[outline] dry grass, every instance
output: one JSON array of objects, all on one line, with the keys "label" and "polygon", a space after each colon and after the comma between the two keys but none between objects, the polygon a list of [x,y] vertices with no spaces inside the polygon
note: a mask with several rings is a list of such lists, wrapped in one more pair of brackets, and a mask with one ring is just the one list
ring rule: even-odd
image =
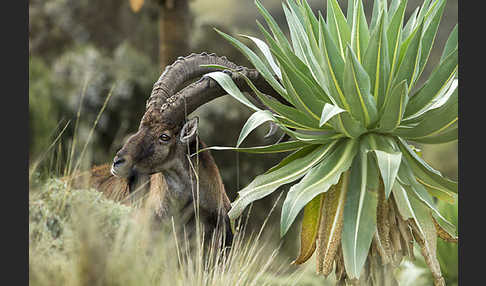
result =
[{"label": "dry grass", "polygon": [[[291,269],[288,258],[279,254],[278,244],[267,235],[277,231],[271,227],[262,228],[259,233],[246,233],[244,225],[240,225],[240,231],[235,235],[232,249],[221,249],[218,243],[205,244],[199,240],[189,241],[186,237],[174,234],[181,226],[173,221],[162,225],[153,221],[153,214],[149,209],[129,207],[106,199],[101,193],[94,190],[76,190],[71,188],[68,180],[53,179],[39,180],[37,166],[44,160],[60,159],[55,149],[62,149],[62,139],[67,123],[40,158],[32,163],[29,174],[29,285],[36,285],[182,285],[315,285],[306,283],[299,284],[299,278],[304,274],[302,270]],[[53,177],[57,175],[71,175],[82,165],[89,165],[90,159],[86,151],[97,123],[111,96],[110,91],[76,160],[73,156],[78,142],[76,134],[72,138],[64,170],[57,168],[48,171],[47,177]],[[80,114],[79,109],[74,127],[76,133]]]},{"label": "dry grass", "polygon": [[270,225],[258,233],[246,233],[243,221],[231,248],[221,249],[216,242],[210,247],[205,247],[174,235],[174,229],[179,228],[172,220],[161,228],[154,229],[153,217],[144,209],[136,209],[107,200],[99,192],[92,190],[68,190],[66,182],[54,179],[45,183],[37,190],[31,190],[29,204],[29,285],[204,285],[322,285],[322,279],[314,279],[313,274],[304,268],[291,268],[288,259],[280,254],[278,246],[268,235],[275,231]]}]

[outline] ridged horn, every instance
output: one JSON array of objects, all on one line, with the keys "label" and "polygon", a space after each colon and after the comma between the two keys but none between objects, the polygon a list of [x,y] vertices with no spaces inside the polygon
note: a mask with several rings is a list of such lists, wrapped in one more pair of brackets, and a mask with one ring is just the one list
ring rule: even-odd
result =
[{"label": "ridged horn", "polygon": [[192,79],[199,77],[204,74],[215,70],[214,68],[204,67],[200,65],[218,65],[227,67],[230,69],[237,69],[240,67],[233,63],[223,56],[219,57],[215,54],[210,54],[203,52],[204,53],[197,54],[193,53],[185,57],[180,57],[172,64],[166,67],[164,71],[154,85],[150,96],[147,102],[147,107],[154,101],[162,105],[168,98],[172,96],[178,91],[179,91],[184,83]]},{"label": "ridged horn", "polygon": [[[182,121],[186,115],[189,115],[199,107],[216,98],[228,94],[219,85],[215,80],[209,77],[202,77],[201,79],[189,85],[174,95],[166,99],[166,101],[161,107],[161,112],[162,120],[166,121],[178,122]],[[257,70],[250,69],[243,67],[238,67],[237,72],[232,72],[226,69],[224,72],[231,76],[233,81],[241,91],[247,91],[259,103],[260,107],[265,108],[251,91],[251,89],[247,84],[242,75],[246,76],[256,87],[259,90],[265,94],[270,95],[282,103],[288,104],[264,79]]]}]

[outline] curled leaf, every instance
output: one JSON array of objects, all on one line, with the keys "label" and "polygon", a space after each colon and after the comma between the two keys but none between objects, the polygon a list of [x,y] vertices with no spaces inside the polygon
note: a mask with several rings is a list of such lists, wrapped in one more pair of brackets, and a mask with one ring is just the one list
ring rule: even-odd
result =
[{"label": "curled leaf", "polygon": [[438,237],[439,237],[443,240],[449,242],[457,243],[458,241],[458,240],[457,236],[452,236],[451,234],[441,227],[441,225],[437,222],[435,218],[433,216],[433,220],[437,233]]},{"label": "curled leaf", "polygon": [[307,261],[311,257],[315,250],[316,246],[316,240],[321,219],[321,213],[325,197],[325,193],[322,193],[310,201],[304,208],[304,212],[301,231],[301,247],[299,256],[291,264],[301,264]]}]

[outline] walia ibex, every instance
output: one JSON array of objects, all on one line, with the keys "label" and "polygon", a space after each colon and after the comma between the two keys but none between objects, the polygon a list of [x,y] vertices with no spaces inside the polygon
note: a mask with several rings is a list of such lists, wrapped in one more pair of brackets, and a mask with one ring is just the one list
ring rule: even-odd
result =
[{"label": "walia ibex", "polygon": [[[239,66],[231,62],[225,57],[219,57],[214,54],[201,53],[178,58],[172,65],[168,66],[155,84],[146,105],[146,111],[141,120],[138,131],[127,139],[123,146],[116,154],[110,172],[117,177],[126,179],[134,185],[138,185],[144,181],[153,183],[153,174],[162,174],[168,188],[161,202],[160,217],[178,216],[182,211],[190,210],[188,225],[193,223],[195,215],[194,210],[198,210],[199,216],[207,235],[210,236],[219,225],[223,226],[227,245],[232,242],[232,234],[227,213],[231,207],[218,168],[209,152],[202,152],[195,156],[189,156],[198,150],[206,147],[197,135],[198,125],[197,117],[186,121],[187,116],[200,106],[226,93],[213,79],[202,75],[215,70],[211,65],[228,67],[226,71],[241,90],[250,91],[243,77],[248,77],[258,89],[282,102],[284,102],[260,75],[258,71]],[[200,77],[200,79],[184,87],[189,82]],[[257,99],[255,104],[261,104]]]}]

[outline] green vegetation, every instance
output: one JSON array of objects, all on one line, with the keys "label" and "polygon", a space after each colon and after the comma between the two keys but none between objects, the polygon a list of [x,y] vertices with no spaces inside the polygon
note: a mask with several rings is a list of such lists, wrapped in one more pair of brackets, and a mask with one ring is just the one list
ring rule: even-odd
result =
[{"label": "green vegetation", "polygon": [[171,223],[157,230],[153,228],[155,224],[143,209],[136,209],[105,199],[101,193],[94,190],[70,190],[64,180],[52,179],[30,193],[29,206],[29,285],[233,285],[294,285],[303,282],[299,285],[325,285],[314,279],[310,271],[292,270],[287,259],[279,253],[278,245],[262,231],[258,233],[245,233],[244,223],[240,227],[241,231],[236,235],[233,248],[223,250],[217,247],[205,248],[195,245],[191,253],[185,246],[191,243],[175,237]]},{"label": "green vegetation", "polygon": [[[425,1],[405,22],[406,1],[392,1],[389,8],[386,1],[375,1],[371,21],[368,25],[361,0],[348,1],[347,17],[342,11],[336,0],[328,0],[326,20],[320,13],[316,16],[306,1],[288,0],[283,6],[290,33],[290,42],[265,8],[256,0],[256,4],[272,33],[258,23],[265,41],[248,36],[261,51],[261,57],[231,35],[217,31],[244,54],[265,79],[291,106],[286,106],[266,97],[247,81],[268,110],[261,110],[246,99],[228,75],[222,72],[214,72],[207,75],[215,80],[233,97],[254,111],[241,131],[236,147],[214,147],[209,149],[225,149],[255,153],[294,152],[241,190],[229,214],[233,219],[239,217],[249,204],[271,194],[280,186],[300,180],[291,187],[283,204],[280,227],[281,236],[285,235],[300,211],[304,210],[301,238],[301,253],[294,263],[304,263],[317,248],[318,271],[327,276],[331,271],[334,263],[340,280],[377,279],[383,265],[399,266],[403,256],[414,257],[409,241],[416,241],[434,278],[434,285],[444,284],[436,253],[437,236],[448,241],[457,241],[455,226],[439,212],[433,197],[449,203],[456,202],[458,186],[424,161],[416,148],[407,142],[438,144],[457,140],[458,101],[457,76],[457,26],[451,33],[442,53],[441,59],[422,87],[415,86],[428,60],[445,6],[446,0]],[[268,121],[273,122],[293,139],[289,142],[251,148],[239,148],[240,144],[253,129]]]},{"label": "green vegetation", "polygon": [[[385,231],[378,215],[380,202],[394,200],[397,192],[415,208],[407,215],[415,215],[424,226],[432,251],[435,239],[429,212],[452,234],[445,239],[454,238],[457,221],[457,199],[436,169],[452,179],[457,177],[457,121],[434,136],[419,138],[414,133],[441,129],[430,117],[457,116],[457,112],[447,112],[457,107],[456,71],[449,80],[443,81],[448,70],[457,66],[457,26],[449,33],[457,18],[457,1],[427,0],[415,10],[403,9],[407,1],[369,1],[348,1],[348,11],[341,11],[336,1],[308,0],[312,7],[329,7],[324,14],[315,16],[304,1],[291,1],[281,10],[281,0],[268,0],[254,8],[244,0],[192,1],[195,24],[190,34],[191,52],[207,51],[226,56],[236,63],[249,66],[246,56],[292,104],[289,108],[267,99],[271,112],[257,110],[242,130],[236,147],[245,146],[247,153],[228,158],[227,152],[213,152],[229,195],[239,213],[247,202],[252,201],[239,218],[244,226],[236,234],[235,245],[227,256],[217,258],[211,254],[224,252],[219,248],[206,249],[175,236],[171,222],[154,231],[149,212],[107,200],[97,190],[73,189],[57,176],[71,173],[85,147],[79,170],[110,161],[125,136],[137,128],[153,83],[163,70],[158,61],[158,18],[156,1],[147,1],[136,15],[130,12],[129,1],[94,1],[35,0],[29,2],[29,152],[31,160],[29,199],[29,285],[253,285],[333,285],[345,267],[341,245],[336,250],[341,265],[326,277],[316,273],[316,264],[324,270],[333,247],[324,250],[322,241],[343,243],[339,237],[342,224],[330,229],[328,221],[345,221],[354,201],[364,203],[359,223],[345,224],[358,234],[356,258],[366,259],[364,271],[370,259],[365,243],[360,244],[366,222],[378,223],[372,242]],[[230,146],[253,109],[236,103],[229,97],[222,97],[196,111],[201,120],[201,136],[208,144]],[[329,186],[298,210],[291,211],[286,202],[281,216],[280,210],[289,186],[296,193],[298,179],[309,177],[319,163],[323,171],[340,160],[338,151],[346,151],[345,142],[355,142],[356,153],[348,170],[326,181]],[[418,244],[411,248],[415,260],[405,258],[394,272],[399,285],[432,285],[435,280]],[[310,154],[324,156],[311,169],[255,200],[251,191],[234,200],[239,186],[258,187],[264,177],[270,184],[292,166],[296,171]],[[349,101],[346,107],[329,75],[332,70],[347,102],[350,78],[356,78],[360,92],[366,93],[368,76],[370,100],[362,103],[377,106],[376,125],[354,124],[367,121],[359,103]],[[436,257],[447,285],[458,285],[457,244],[438,239]],[[211,27],[230,33],[253,34],[257,29],[248,24],[258,11],[262,12],[270,31],[258,22],[265,41],[246,36],[256,46],[255,55],[236,40],[224,41]],[[293,142],[254,148],[259,143],[269,122],[276,123],[293,138]],[[383,161],[400,153],[402,162],[411,158],[419,162],[407,173],[400,166],[391,190],[392,172],[383,171]],[[366,181],[366,190],[357,188],[364,199],[351,200],[351,183],[358,184],[358,177]],[[231,94],[248,103],[221,74],[212,74]],[[401,33],[394,49],[398,53],[392,74],[392,25]],[[406,94],[401,96],[397,76],[398,69],[406,80]],[[413,99],[419,94],[431,96],[438,89],[434,103]],[[423,186],[412,179],[426,176],[437,185]],[[411,86],[408,80],[409,64],[418,63]],[[327,64],[319,52],[328,50],[336,54]],[[397,104],[406,101],[401,118],[395,117]],[[379,47],[383,57],[375,64],[371,56]],[[370,11],[374,11],[364,26],[362,10]],[[414,118],[409,115],[423,105],[423,114]],[[385,82],[394,93],[379,93]],[[185,251],[184,245],[193,245],[196,255]],[[423,0],[408,0],[408,7],[417,5]],[[113,87],[111,100],[104,106],[105,99]],[[373,140],[377,139],[375,149],[366,150]],[[423,160],[430,164],[418,174]],[[365,207],[371,202],[377,205],[376,211]],[[387,124],[401,119],[396,129]],[[357,136],[352,139],[343,133],[348,130]],[[410,141],[423,151],[413,147],[397,137]],[[404,215],[399,204],[394,214]],[[277,163],[262,176],[252,179]],[[367,117],[375,115],[372,106]],[[451,140],[443,144],[426,144]],[[245,51],[240,53],[231,44]],[[393,227],[389,233],[393,242]]]}]

